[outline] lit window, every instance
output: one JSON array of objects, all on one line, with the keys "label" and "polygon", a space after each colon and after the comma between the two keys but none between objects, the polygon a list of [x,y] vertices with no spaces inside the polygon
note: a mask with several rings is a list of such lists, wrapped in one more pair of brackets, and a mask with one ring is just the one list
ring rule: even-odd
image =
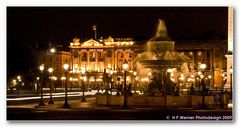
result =
[{"label": "lit window", "polygon": [[198,53],[198,56],[201,56],[202,52],[200,50]]},{"label": "lit window", "polygon": [[93,58],[95,57],[95,53],[94,52],[90,52],[90,57]]},{"label": "lit window", "polygon": [[87,52],[83,52],[82,55],[82,57],[86,57],[87,54],[85,53]]}]

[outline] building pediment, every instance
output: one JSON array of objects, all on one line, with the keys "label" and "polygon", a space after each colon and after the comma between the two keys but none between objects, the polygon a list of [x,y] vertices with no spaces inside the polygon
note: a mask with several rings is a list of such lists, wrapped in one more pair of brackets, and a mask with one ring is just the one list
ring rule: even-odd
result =
[{"label": "building pediment", "polygon": [[103,46],[103,44],[93,39],[89,39],[91,40],[88,40],[84,42],[83,42],[81,46]]}]

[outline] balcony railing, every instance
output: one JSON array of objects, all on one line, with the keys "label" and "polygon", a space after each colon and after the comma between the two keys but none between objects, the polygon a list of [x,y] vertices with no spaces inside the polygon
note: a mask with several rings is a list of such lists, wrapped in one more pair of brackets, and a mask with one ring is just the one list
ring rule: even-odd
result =
[{"label": "balcony railing", "polygon": [[82,61],[87,61],[87,57],[82,57]]},{"label": "balcony railing", "polygon": [[99,57],[98,61],[104,61],[104,57]]},{"label": "balcony railing", "polygon": [[95,58],[90,58],[90,61],[93,62],[95,61]]}]

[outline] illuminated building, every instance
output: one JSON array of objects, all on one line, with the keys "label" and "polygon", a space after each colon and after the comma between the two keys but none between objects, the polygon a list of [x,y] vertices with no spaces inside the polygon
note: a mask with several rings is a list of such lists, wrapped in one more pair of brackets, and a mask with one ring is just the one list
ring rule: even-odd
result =
[{"label": "illuminated building", "polygon": [[[129,69],[132,70],[133,68],[133,60],[135,56],[134,51],[137,46],[135,46],[132,38],[112,38],[111,36],[106,39],[101,38],[98,40],[90,39],[84,42],[80,42],[80,39],[76,38],[71,42],[69,47],[71,51],[73,63],[71,67],[72,73],[77,73],[83,71],[81,70],[85,70],[88,74],[89,81],[96,81],[102,79],[103,74],[105,70],[109,75],[110,71],[119,73],[122,69],[122,65],[125,60],[129,63]],[[115,78],[111,80],[116,80],[116,77],[112,77]]]},{"label": "illuminated building", "polygon": [[[81,84],[80,79],[84,78],[83,77],[82,71],[86,71],[87,80],[88,84],[97,84],[96,82],[104,80],[103,74],[105,70],[109,77],[111,76],[113,84],[117,84],[118,81],[122,81],[122,65],[125,60],[128,62],[129,67],[129,71],[135,71],[135,67],[136,65],[135,60],[139,53],[143,53],[145,49],[145,45],[139,45],[139,42],[133,40],[133,38],[113,38],[110,36],[104,40],[103,38],[97,39],[90,39],[86,41],[82,41],[78,38],[74,38],[69,47],[70,52],[59,52],[52,54],[47,53],[43,54],[39,58],[39,64],[43,64],[51,66],[57,70],[53,72],[55,73],[59,80],[63,73],[62,66],[66,60],[70,66],[71,79],[77,79],[78,83],[75,84]],[[200,68],[199,68],[201,63],[205,63],[207,67],[205,70],[205,76],[209,76],[208,81],[209,79],[208,86],[221,88],[224,87],[224,78],[221,76],[227,71],[227,60],[225,56],[227,52],[227,40],[193,40],[189,41],[175,41],[175,49],[176,51],[185,55],[191,60],[187,62],[189,76],[194,75],[194,79],[187,80],[190,77],[185,77],[185,81],[192,81],[197,82],[197,78],[196,76]],[[127,81],[131,82],[130,77]],[[176,81],[179,79],[174,79],[172,80]],[[162,26],[166,29],[167,31],[166,26]],[[139,79],[140,81],[145,79]],[[110,73],[110,72],[115,72],[111,74]],[[120,77],[119,79],[116,77]]]},{"label": "illuminated building", "polygon": [[73,39],[73,42],[71,42],[69,47],[71,51],[73,60],[73,72],[75,71],[79,71],[83,69],[86,69],[86,71],[93,72],[103,72],[105,68],[107,72],[110,70],[122,70],[121,67],[124,60],[128,60],[131,70],[132,68],[132,64],[134,49],[135,47],[132,38],[115,38],[109,37],[106,39],[102,39],[102,37],[99,41],[97,40],[91,39],[81,43],[79,39]]},{"label": "illuminated building", "polygon": [[[49,52],[45,53],[47,52],[40,52],[38,55],[38,62],[37,60],[38,65],[44,64],[44,65],[46,69],[46,70],[51,67],[52,68],[53,68],[52,76],[56,77],[56,79],[60,79],[62,78],[60,77],[64,76],[64,72],[63,65],[65,62],[65,61],[69,62],[70,65],[71,61],[71,56],[70,52],[62,51],[56,51],[54,54]],[[59,81],[61,80],[58,80],[58,84],[57,82],[56,84],[60,85]]]},{"label": "illuminated building", "polygon": [[194,41],[176,41],[175,50],[187,56],[191,59],[188,63],[188,65],[189,73],[193,74],[197,73],[200,69],[199,66],[200,68],[201,63],[205,63],[207,66],[205,74],[207,75],[211,75],[212,77],[209,82],[209,86],[221,88],[221,87],[223,83],[222,73],[226,71],[226,59],[225,55],[227,52],[227,44],[226,40],[206,40],[204,41],[200,40],[196,40]]}]

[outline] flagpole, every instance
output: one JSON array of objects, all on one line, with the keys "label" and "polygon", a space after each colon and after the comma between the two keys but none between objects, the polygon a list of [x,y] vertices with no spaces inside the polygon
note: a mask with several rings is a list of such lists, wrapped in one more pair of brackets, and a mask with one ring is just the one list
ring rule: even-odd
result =
[{"label": "flagpole", "polygon": [[97,38],[97,26],[95,25],[93,25],[93,30],[95,33],[95,41]]},{"label": "flagpole", "polygon": [[95,28],[95,41],[97,38],[97,32]]}]

